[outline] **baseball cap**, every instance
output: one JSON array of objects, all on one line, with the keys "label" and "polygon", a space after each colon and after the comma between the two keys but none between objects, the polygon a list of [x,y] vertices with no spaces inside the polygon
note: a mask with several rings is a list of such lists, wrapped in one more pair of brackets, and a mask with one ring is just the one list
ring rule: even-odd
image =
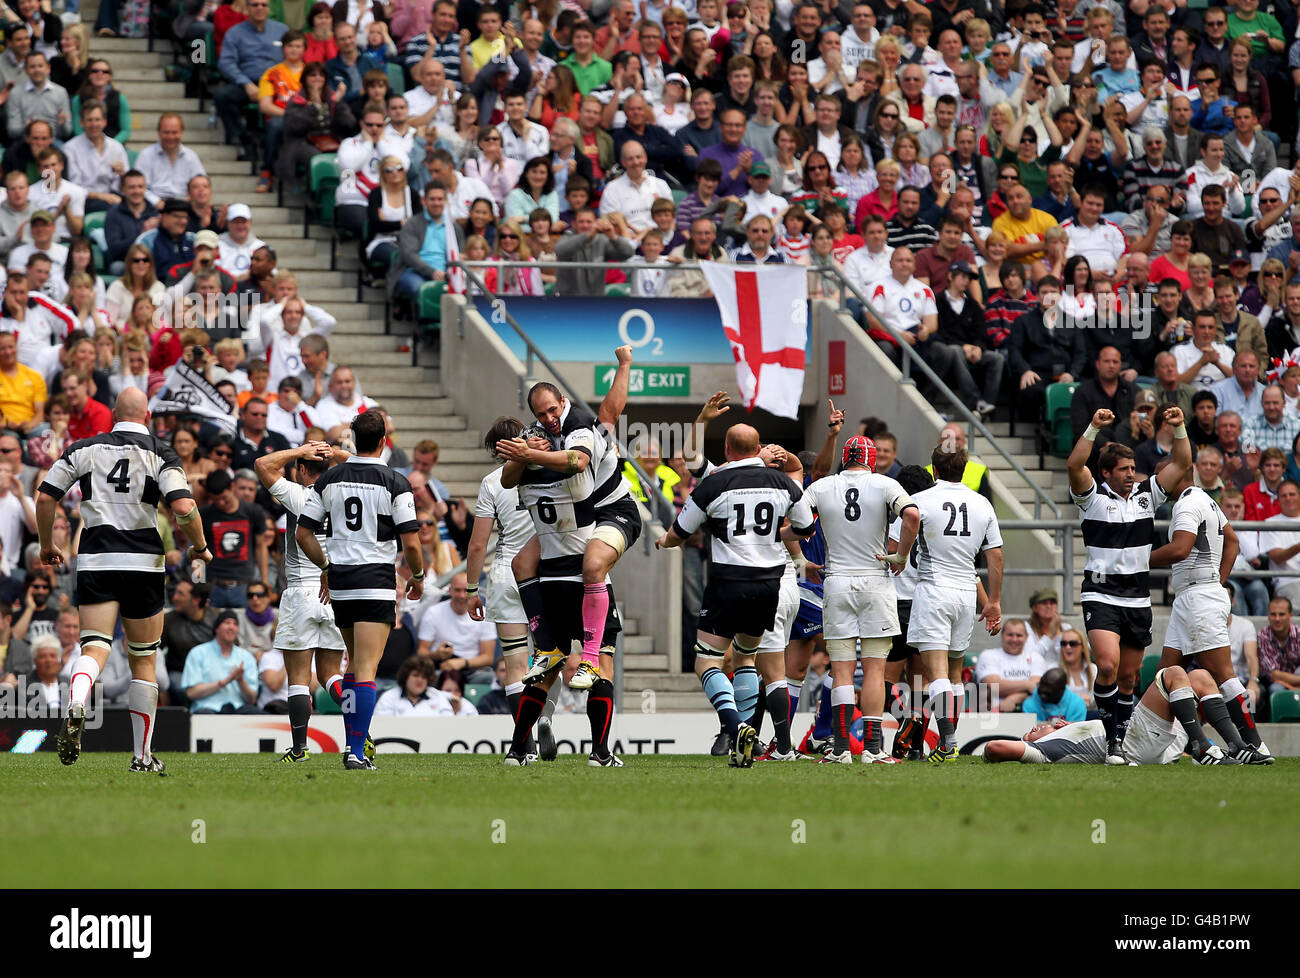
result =
[{"label": "baseball cap", "polygon": [[1138,391],[1135,397],[1135,409],[1140,409],[1147,406],[1155,408],[1159,406],[1159,402],[1154,392],[1148,389],[1143,389]]},{"label": "baseball cap", "polygon": [[194,248],[205,247],[215,249],[219,249],[219,239],[216,233],[209,229],[203,229],[196,233],[194,239]]},{"label": "baseball cap", "polygon": [[233,611],[227,609],[219,612],[213,624],[214,629],[219,626],[225,621],[230,620],[238,623],[239,619],[238,615]]},{"label": "baseball cap", "polygon": [[162,213],[168,214],[173,213],[189,213],[190,208],[186,201],[178,198],[169,198],[164,203],[162,209]]},{"label": "baseball cap", "polygon": [[55,222],[55,216],[48,210],[42,209],[34,212],[31,217],[32,222],[38,221],[43,221],[51,223]]},{"label": "baseball cap", "polygon": [[761,161],[753,163],[749,171],[750,176],[771,176],[771,168],[766,162]]},{"label": "baseball cap", "polygon": [[1249,264],[1251,261],[1250,254],[1244,249],[1238,248],[1232,250],[1229,255],[1227,264],[1231,264],[1241,262]]},{"label": "baseball cap", "polygon": [[949,272],[950,276],[956,274],[964,274],[973,278],[976,274],[970,264],[964,261],[958,261],[951,264],[949,268]]},{"label": "baseball cap", "polygon": [[227,490],[232,484],[232,478],[226,470],[217,469],[211,472],[206,476],[205,483],[205,488],[208,495],[211,496],[219,494]]},{"label": "baseball cap", "polygon": [[674,82],[680,84],[685,89],[689,89],[689,84],[685,76],[677,72],[672,72],[665,77],[665,84]]},{"label": "baseball cap", "polygon": [[1048,588],[1040,588],[1031,594],[1029,601],[1031,607],[1036,604],[1045,601],[1059,601],[1059,596],[1055,590]]},{"label": "baseball cap", "polygon": [[251,220],[251,212],[247,204],[241,203],[233,203],[227,207],[227,221],[243,218]]}]

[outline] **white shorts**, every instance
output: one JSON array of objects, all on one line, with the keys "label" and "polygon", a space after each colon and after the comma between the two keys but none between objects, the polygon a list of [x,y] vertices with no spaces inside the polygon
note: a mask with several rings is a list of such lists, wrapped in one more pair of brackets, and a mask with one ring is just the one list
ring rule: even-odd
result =
[{"label": "white shorts", "polygon": [[756,651],[763,652],[784,651],[789,643],[800,607],[800,591],[796,574],[790,569],[781,577],[778,608],[773,628],[764,632]]},{"label": "white shorts", "polygon": [[900,634],[896,594],[891,580],[873,576],[831,576],[824,579],[823,600],[823,638],[828,639],[886,638]]},{"label": "white shorts", "polygon": [[1177,649],[1185,657],[1211,650],[1230,647],[1228,618],[1232,609],[1227,590],[1216,583],[1196,586],[1182,591],[1175,596],[1163,646]]},{"label": "white shorts", "polygon": [[488,588],[484,606],[484,612],[486,621],[498,624],[523,624],[528,622],[528,618],[522,606],[516,581],[509,562],[498,559],[494,563],[488,575]]},{"label": "white shorts", "polygon": [[941,588],[929,583],[918,583],[914,593],[906,641],[920,652],[946,650],[952,658],[965,653],[970,644],[976,613],[976,592]]},{"label": "white shorts", "polygon": [[281,595],[274,645],[275,649],[282,651],[297,651],[317,649],[345,650],[345,644],[336,625],[332,608],[320,602],[318,586],[293,586],[285,588]]},{"label": "white shorts", "polygon": [[1142,765],[1169,764],[1175,763],[1182,755],[1189,739],[1177,720],[1163,720],[1139,701],[1135,708],[1122,741],[1122,751],[1126,760]]}]

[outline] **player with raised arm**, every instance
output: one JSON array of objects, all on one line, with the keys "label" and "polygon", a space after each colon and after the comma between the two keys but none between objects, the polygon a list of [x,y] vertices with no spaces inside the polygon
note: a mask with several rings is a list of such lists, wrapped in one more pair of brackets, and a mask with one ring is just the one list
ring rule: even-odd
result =
[{"label": "player with raised arm", "polygon": [[[1136,706],[1122,747],[1121,762],[1133,766],[1177,763],[1189,746],[1197,765],[1234,765],[1240,762],[1206,739],[1197,711],[1198,699],[1203,706],[1206,697],[1219,696],[1219,689],[1210,673],[1197,668],[1188,674],[1179,665],[1160,669]],[[1038,724],[1020,740],[996,740],[985,745],[983,757],[987,763],[1016,762],[1027,764],[1066,763],[1099,764],[1112,763],[1107,729],[1103,720],[1067,721],[1059,717],[1050,723]]]},{"label": "player with raised arm", "polygon": [[[894,635],[900,634],[896,597],[891,576],[902,571],[921,522],[916,504],[895,480],[875,472],[876,446],[870,439],[860,435],[849,438],[844,447],[841,473],[820,479],[807,488],[805,497],[818,516],[827,540],[822,630],[831,660],[834,747],[823,762],[851,764],[849,729],[857,697],[852,683],[860,648],[863,667],[862,710],[864,721],[863,763],[893,763],[893,758],[883,751],[884,668]],[[896,553],[887,553],[887,530],[893,516],[902,519],[902,533]]]},{"label": "player with raised arm", "polygon": [[180,460],[170,447],[150,433],[148,402],[143,391],[127,388],[117,398],[112,431],[73,443],[49,470],[37,493],[36,514],[42,564],[63,565],[66,556],[51,538],[59,502],[74,484],[81,484],[83,529],[77,560],[77,596],[81,654],[72,662],[70,698],[55,748],[63,765],[71,765],[79,758],[88,697],[109,656],[119,614],[125,633],[132,679],[127,694],[133,734],[132,772],[163,773],[166,765],[151,752],[157,702],[156,657],[161,645],[166,579],[163,542],[157,528],[158,506],[165,503],[191,544],[190,557],[206,563],[213,559]]},{"label": "player with raised arm", "polygon": [[[1219,686],[1215,691],[1200,695],[1200,706],[1208,722],[1219,732],[1232,758],[1244,764],[1270,764],[1274,760],[1263,746],[1244,703],[1245,690],[1235,675],[1230,652],[1229,625],[1231,602],[1226,585],[1239,550],[1238,538],[1217,504],[1206,492],[1194,485],[1190,474],[1170,490],[1177,496],[1169,529],[1169,542],[1155,550],[1149,559],[1152,567],[1172,565],[1171,586],[1175,596],[1161,656],[1161,666],[1177,666],[1193,655]],[[1157,474],[1171,463],[1166,459],[1157,468]]]},{"label": "player with raised arm", "polygon": [[[618,450],[610,434],[625,404],[633,348],[623,345],[615,350],[619,366],[598,416],[569,401],[552,383],[536,383],[529,392],[528,403],[550,444],[541,448],[531,439],[514,439],[498,442],[498,451],[508,460],[539,466],[569,478],[592,471],[591,498],[597,520],[587,543],[582,570],[584,589],[581,605],[584,624],[582,661],[569,685],[576,690],[591,689],[600,680],[599,651],[603,643],[601,624],[609,617],[607,577],[616,562],[641,535],[641,512],[623,473]],[[521,601],[533,630],[535,665],[525,676],[525,682],[534,682],[562,665],[568,654],[549,636],[537,634],[535,623],[542,620],[537,573],[539,550],[530,541],[512,561]],[[503,474],[503,487],[510,488],[516,484]]]},{"label": "player with raised arm", "polygon": [[1095,703],[1108,732],[1110,755],[1120,762],[1119,745],[1134,705],[1133,692],[1145,648],[1150,644],[1152,619],[1149,572],[1155,513],[1192,468],[1192,452],[1180,408],[1165,407],[1159,424],[1168,423],[1175,433],[1172,461],[1157,475],[1138,482],[1133,449],[1114,441],[1101,448],[1097,467],[1103,481],[1098,486],[1087,466],[1098,433],[1116,420],[1112,411],[1100,408],[1076,443],[1067,462],[1072,499],[1080,511],[1083,540],[1087,553],[1081,597],[1087,634],[1097,668],[1094,684]]},{"label": "player with raised arm", "polygon": [[[285,571],[273,648],[283,655],[287,675],[291,745],[281,757],[281,763],[296,763],[308,760],[307,735],[312,703],[310,685],[313,661],[319,682],[337,702],[342,703],[342,657],[346,645],[335,622],[333,609],[320,600],[320,573],[297,544],[297,526],[312,488],[333,462],[346,462],[349,454],[324,442],[310,442],[288,450],[274,452],[255,460],[255,470],[263,486],[285,510],[284,565]],[[326,548],[329,526],[315,536],[321,548]],[[367,739],[364,756],[373,757],[373,744]],[[285,474],[290,465],[293,469],[291,476]]]},{"label": "player with raised arm", "polygon": [[[752,666],[764,633],[775,627],[780,601],[781,581],[790,557],[784,543],[813,532],[813,516],[801,488],[786,474],[769,469],[761,457],[758,431],[741,423],[728,429],[725,442],[726,464],[703,477],[671,527],[656,542],[656,548],[680,546],[697,530],[706,526],[714,541],[711,568],[699,615],[696,647],[696,675],[732,739],[731,765],[750,767],[757,733],[751,725],[742,721],[733,687],[719,667],[729,644],[733,645],[735,667]],[[783,680],[784,659],[766,654],[761,664],[768,685],[767,708],[772,717],[778,754],[790,756],[789,700]],[[782,522],[788,515],[791,526],[782,529]]]},{"label": "player with raised arm", "polygon": [[[534,535],[533,523],[526,508],[521,504],[517,488],[504,488],[501,482],[501,469],[499,465],[482,479],[476,502],[474,523],[466,558],[470,618],[476,621],[488,620],[494,623],[506,663],[506,696],[513,716],[517,716],[524,687],[522,680],[528,669],[528,616],[524,610],[511,566],[512,559]],[[496,451],[497,442],[519,437],[524,429],[523,423],[513,417],[499,417],[484,436],[484,445],[496,461],[503,461]],[[548,720],[543,717],[537,726],[541,760],[553,761],[558,748]],[[477,591],[489,540],[494,529],[497,533],[497,543],[488,582],[489,590],[486,604]],[[536,753],[531,742],[526,747],[526,753]]]},{"label": "player with raised arm", "polygon": [[[412,602],[422,597],[424,574],[413,495],[406,478],[384,464],[380,457],[385,449],[386,423],[380,411],[368,410],[354,417],[350,425],[357,451],[347,461],[318,476],[299,516],[295,539],[302,552],[319,570],[320,602],[333,604],[336,623],[347,648],[350,671],[343,677],[343,709],[348,746],[342,762],[346,770],[376,770],[374,763],[364,752],[376,700],[375,674],[396,617],[394,566],[397,538],[411,574],[405,593]],[[325,532],[328,520],[330,556],[325,555],[317,534]]]},{"label": "player with raised arm", "polygon": [[936,718],[941,742],[928,756],[931,763],[953,762],[957,757],[956,736],[957,700],[952,684],[960,684],[964,655],[970,644],[977,610],[978,589],[974,563],[981,552],[985,554],[988,567],[987,600],[978,614],[991,636],[1001,628],[1000,602],[1003,572],[1002,538],[991,502],[960,482],[968,459],[965,450],[945,441],[932,451],[935,486],[912,497],[920,512],[921,524],[917,539],[917,577],[908,630],[908,642],[921,653],[926,690],[926,705]]}]

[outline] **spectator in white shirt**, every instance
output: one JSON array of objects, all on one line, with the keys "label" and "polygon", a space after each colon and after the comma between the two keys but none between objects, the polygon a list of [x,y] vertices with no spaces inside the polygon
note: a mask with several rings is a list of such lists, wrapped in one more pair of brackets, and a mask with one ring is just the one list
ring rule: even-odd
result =
[{"label": "spectator in white shirt", "polygon": [[316,406],[321,425],[327,431],[337,426],[347,426],[356,415],[376,405],[374,401],[361,395],[356,388],[355,375],[350,367],[340,365],[336,367],[330,377],[329,386],[330,394],[320,399]]},{"label": "spectator in white shirt", "polygon": [[302,399],[302,381],[296,376],[286,376],[279,381],[276,400],[268,405],[267,427],[285,437],[292,448],[303,443],[307,430],[313,427],[320,427],[319,418],[315,410]]},{"label": "spectator in white shirt", "polygon": [[190,178],[199,175],[207,175],[203,163],[193,150],[183,145],[184,123],[180,113],[164,113],[159,119],[157,126],[158,141],[142,150],[137,158],[135,168],[146,176],[146,199],[155,206],[167,198],[186,198]]},{"label": "spectator in white shirt", "polygon": [[1035,651],[1026,651],[1027,627],[1022,619],[1008,619],[1003,626],[1001,648],[988,649],[980,653],[975,670],[975,677],[979,685],[990,687],[990,702],[1001,712],[1015,712],[1023,701],[1034,691],[1044,670],[1043,664]]},{"label": "spectator in white shirt", "polygon": [[303,370],[300,348],[301,341],[309,334],[328,336],[337,324],[337,319],[321,308],[307,303],[297,294],[295,285],[295,292],[275,305],[263,310],[259,325],[265,356],[270,366],[270,384],[277,387],[281,377],[296,376]]},{"label": "spectator in white shirt", "polygon": [[449,586],[449,600],[430,607],[424,614],[418,628],[418,651],[421,656],[431,656],[444,672],[451,670],[467,672],[470,682],[487,682],[491,680],[496,641],[495,625],[486,621],[475,621],[470,618],[466,576],[462,573],[454,576]]},{"label": "spectator in white shirt", "polygon": [[433,716],[451,713],[450,703],[441,692],[431,687],[431,682],[435,674],[432,664],[426,659],[419,656],[411,656],[399,666],[396,676],[397,685],[381,694],[376,702],[374,716]]},{"label": "spectator in white shirt", "polygon": [[55,217],[55,237],[64,242],[74,235],[80,235],[83,226],[87,193],[85,189],[65,179],[66,159],[63,152],[51,146],[41,151],[36,158],[43,178],[29,190],[29,199],[35,208],[51,212]]},{"label": "spectator in white shirt", "polygon": [[238,280],[247,277],[252,253],[266,244],[252,232],[251,212],[247,204],[233,203],[226,209],[226,231],[219,237],[219,265]]},{"label": "spectator in white shirt", "polygon": [[122,202],[119,193],[121,176],[129,167],[128,157],[123,144],[104,135],[107,119],[105,107],[99,100],[90,99],[82,102],[80,109],[82,133],[64,143],[63,148],[68,164],[68,177],[72,183],[85,189],[87,197],[86,209],[91,212],[106,210]]},{"label": "spectator in white shirt", "polygon": [[448,80],[442,63],[432,58],[426,58],[412,69],[412,77],[417,83],[417,87],[408,90],[404,93],[407,105],[409,124],[417,129],[423,129],[435,125],[454,128],[454,113],[458,95],[455,83]]},{"label": "spectator in white shirt", "polygon": [[624,174],[606,185],[600,203],[600,216],[606,216],[613,212],[622,213],[631,232],[643,232],[653,225],[651,211],[654,201],[661,198],[672,199],[672,191],[665,181],[646,172],[647,157],[644,147],[636,140],[628,140],[622,148],[620,161],[624,169]]},{"label": "spectator in white shirt", "polygon": [[505,120],[497,126],[503,140],[503,155],[522,164],[538,156],[549,157],[550,149],[550,139],[547,130],[543,126],[526,119],[527,101],[525,94],[517,90],[508,90],[504,96]]}]

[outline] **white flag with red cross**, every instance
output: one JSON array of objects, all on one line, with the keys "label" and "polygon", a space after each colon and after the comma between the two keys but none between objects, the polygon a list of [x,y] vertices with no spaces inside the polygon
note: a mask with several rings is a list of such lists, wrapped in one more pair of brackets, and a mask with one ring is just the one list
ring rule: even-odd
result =
[{"label": "white flag with red cross", "polygon": [[796,419],[804,381],[807,341],[807,268],[795,265],[753,265],[701,262],[701,268],[718,305],[724,331],[735,357],[739,391],[748,411],[758,407],[780,417]]}]

